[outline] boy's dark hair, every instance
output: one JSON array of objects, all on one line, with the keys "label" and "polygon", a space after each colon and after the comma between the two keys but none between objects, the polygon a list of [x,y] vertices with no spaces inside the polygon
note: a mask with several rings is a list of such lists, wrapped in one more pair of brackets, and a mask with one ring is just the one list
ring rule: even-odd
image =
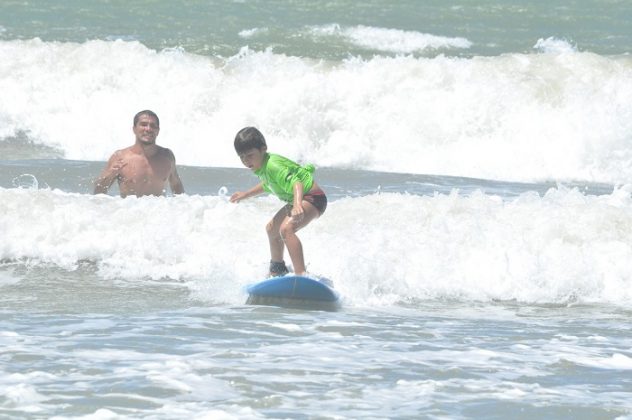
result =
[{"label": "boy's dark hair", "polygon": [[238,132],[235,138],[234,142],[234,146],[237,153],[238,154],[244,153],[248,150],[255,148],[260,150],[264,147],[267,147],[265,139],[263,135],[257,128],[253,127],[245,127]]},{"label": "boy's dark hair", "polygon": [[135,127],[139,120],[140,116],[145,115],[155,118],[158,127],[160,126],[160,122],[158,117],[157,114],[150,110],[144,110],[139,112],[134,116],[133,123],[133,127]]}]

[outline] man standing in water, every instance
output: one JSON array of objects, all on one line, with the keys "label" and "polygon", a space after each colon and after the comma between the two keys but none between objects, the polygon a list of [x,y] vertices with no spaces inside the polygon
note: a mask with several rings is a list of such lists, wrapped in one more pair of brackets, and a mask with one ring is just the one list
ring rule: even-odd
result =
[{"label": "man standing in water", "polygon": [[139,196],[151,195],[160,196],[165,194],[167,180],[173,194],[180,194],[184,192],[183,185],[176,169],[175,157],[170,149],[156,145],[156,139],[160,130],[158,117],[153,111],[145,110],[136,114],[133,121],[133,131],[135,135],[135,144],[129,147],[115,152],[110,158],[104,170],[95,182],[94,194],[107,193],[114,180],[118,180],[120,195],[124,197],[131,195]]}]

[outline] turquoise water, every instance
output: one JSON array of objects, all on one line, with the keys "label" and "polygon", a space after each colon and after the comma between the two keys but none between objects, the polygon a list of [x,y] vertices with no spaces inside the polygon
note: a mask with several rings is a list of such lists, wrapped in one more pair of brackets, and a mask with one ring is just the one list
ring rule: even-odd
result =
[{"label": "turquoise water", "polygon": [[[93,39],[112,39],[137,40],[152,49],[181,48],[194,54],[232,56],[245,44],[257,50],[271,48],[278,53],[336,60],[353,55],[368,56],[382,52],[374,46],[348,48],[343,30],[360,26],[426,33],[444,37],[464,37],[473,44],[467,49],[433,48],[412,51],[424,55],[444,53],[468,56],[530,51],[539,39],[552,37],[569,41],[580,50],[604,54],[628,54],[632,39],[628,24],[632,19],[632,9],[626,0],[524,1],[423,1],[407,0],[392,2],[374,0],[361,2],[343,1],[316,2],[304,0],[282,1],[257,0],[189,1],[89,1],[71,0],[53,3],[43,0],[25,2],[4,0],[0,17],[1,39],[27,39],[38,37],[45,41],[80,42]],[[313,39],[311,29],[335,25],[339,25],[339,31]]]},{"label": "turquoise water", "polygon": [[[111,419],[307,419],[632,418],[632,183],[632,60],[630,56],[632,9],[628,1],[362,1],[62,1],[0,1],[0,404],[0,418]],[[234,205],[226,197],[255,183],[231,148],[235,132],[248,124],[262,129],[271,151],[317,166],[316,177],[331,199],[325,215],[301,232],[309,271],[331,278],[343,301],[339,312],[325,312],[247,305],[245,286],[264,277],[269,259],[264,226],[282,203],[268,195]],[[174,197],[122,198],[90,195],[93,181],[113,151],[132,144],[132,115],[149,107],[162,118],[158,143],[174,151],[187,194]]]}]

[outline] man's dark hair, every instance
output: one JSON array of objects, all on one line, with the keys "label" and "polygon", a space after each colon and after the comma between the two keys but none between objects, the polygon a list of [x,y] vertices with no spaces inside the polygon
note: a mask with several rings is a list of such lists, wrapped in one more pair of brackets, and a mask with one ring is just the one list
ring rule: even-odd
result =
[{"label": "man's dark hair", "polygon": [[261,150],[262,148],[267,146],[265,139],[261,132],[257,128],[253,127],[245,127],[238,132],[235,138],[234,142],[234,146],[237,153],[238,154],[244,153],[248,150],[255,148]]},{"label": "man's dark hair", "polygon": [[158,127],[160,126],[160,122],[158,117],[157,114],[150,110],[145,110],[138,112],[134,117],[133,122],[133,126],[135,127],[139,120],[140,116],[145,115],[155,118]]}]

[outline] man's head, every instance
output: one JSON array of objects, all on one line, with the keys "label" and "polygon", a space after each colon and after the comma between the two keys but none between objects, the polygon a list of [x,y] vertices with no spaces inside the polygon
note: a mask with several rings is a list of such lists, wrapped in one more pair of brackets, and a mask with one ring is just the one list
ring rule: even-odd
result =
[{"label": "man's head", "polygon": [[267,147],[265,139],[261,132],[257,129],[253,127],[247,127],[240,130],[237,134],[234,141],[234,147],[242,162],[245,166],[254,171],[260,169],[262,165],[267,151]]},{"label": "man's head", "polygon": [[156,138],[158,136],[160,129],[158,116],[152,111],[148,110],[144,110],[137,113],[134,118],[133,130],[136,137],[136,142],[146,145],[155,144]]},{"label": "man's head", "polygon": [[133,122],[133,126],[136,126],[141,116],[144,115],[149,116],[154,118],[158,127],[159,127],[160,123],[157,114],[150,110],[145,110],[138,112],[134,117]]}]

